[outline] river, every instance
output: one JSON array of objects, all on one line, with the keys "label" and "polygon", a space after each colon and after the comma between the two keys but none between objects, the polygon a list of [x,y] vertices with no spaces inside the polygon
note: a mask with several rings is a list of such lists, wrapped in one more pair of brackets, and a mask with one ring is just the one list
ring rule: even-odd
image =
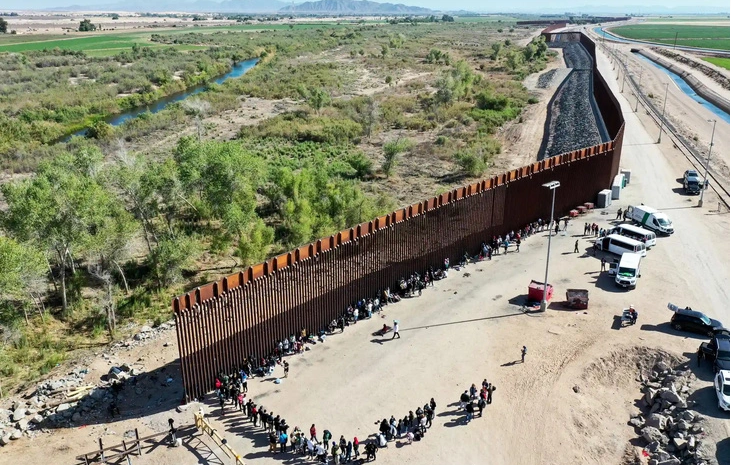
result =
[{"label": "river", "polygon": [[[206,83],[189,88],[177,93],[171,94],[147,105],[131,109],[121,113],[110,115],[103,120],[112,126],[117,126],[144,113],[156,113],[164,109],[170,104],[180,101],[204,91],[209,87],[210,83]],[[215,84],[221,84],[227,80],[240,77],[256,65],[259,59],[257,58],[235,63],[230,71],[212,80]],[[86,135],[87,129],[85,128],[70,135],[62,139],[63,142],[67,141],[74,136],[82,136]]]}]

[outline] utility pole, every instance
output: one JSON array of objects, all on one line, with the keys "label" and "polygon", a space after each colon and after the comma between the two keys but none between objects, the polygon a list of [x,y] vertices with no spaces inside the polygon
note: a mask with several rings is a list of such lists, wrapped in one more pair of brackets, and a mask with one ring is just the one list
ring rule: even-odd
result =
[{"label": "utility pole", "polygon": [[715,134],[716,120],[708,120],[709,122],[713,121],[713,127],[710,145],[708,155],[706,162],[704,179],[703,184],[701,187],[701,194],[698,203],[698,207],[703,207],[703,199],[704,193],[706,189],[710,162],[713,143],[714,138]]},{"label": "utility pole", "polygon": [[637,97],[636,104],[633,112],[637,112],[638,108],[639,98],[641,91],[641,83],[643,67],[640,67],[639,82],[637,87],[637,91],[636,96]]},{"label": "utility pole", "polygon": [[678,31],[677,33],[676,31],[675,36],[673,48],[673,51],[675,51],[676,47],[677,39],[678,35]]},{"label": "utility pole", "polygon": [[666,83],[666,88],[664,101],[662,115],[660,121],[660,131],[657,143],[659,144],[661,141],[664,120],[665,110],[666,106],[668,89],[669,83]]}]

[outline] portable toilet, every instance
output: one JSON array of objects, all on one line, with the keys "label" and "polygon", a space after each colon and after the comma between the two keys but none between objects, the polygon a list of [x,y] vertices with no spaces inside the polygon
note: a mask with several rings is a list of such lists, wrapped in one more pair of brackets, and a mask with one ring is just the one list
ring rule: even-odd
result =
[{"label": "portable toilet", "polygon": [[606,208],[612,205],[612,190],[606,189],[599,192],[598,195],[596,205],[597,208]]},{"label": "portable toilet", "polygon": [[623,176],[624,174],[625,181],[624,186],[629,185],[631,181],[631,170],[629,169],[623,169],[619,171]]},{"label": "portable toilet", "polygon": [[616,200],[620,198],[620,193],[624,185],[624,175],[620,174],[615,176],[611,189],[611,199]]}]

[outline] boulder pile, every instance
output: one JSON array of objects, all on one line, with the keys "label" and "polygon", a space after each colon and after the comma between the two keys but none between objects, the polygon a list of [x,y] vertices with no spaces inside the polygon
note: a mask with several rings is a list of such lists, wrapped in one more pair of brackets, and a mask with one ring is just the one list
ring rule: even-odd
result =
[{"label": "boulder pile", "polygon": [[694,401],[687,401],[691,383],[695,378],[689,369],[673,370],[666,362],[658,361],[653,367],[648,377],[640,375],[639,381],[642,385],[642,413],[633,416],[629,422],[647,443],[643,455],[649,458],[648,465],[704,465],[709,463],[699,449],[705,431],[701,425],[702,415],[690,410]]}]

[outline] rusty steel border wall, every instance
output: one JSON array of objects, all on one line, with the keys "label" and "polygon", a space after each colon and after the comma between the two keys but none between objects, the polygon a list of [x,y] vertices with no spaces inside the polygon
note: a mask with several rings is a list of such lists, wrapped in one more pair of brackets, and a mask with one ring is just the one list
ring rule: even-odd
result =
[{"label": "rusty steel border wall", "polygon": [[[443,194],[409,206],[283,254],[212,283],[197,288],[172,300],[186,401],[201,397],[212,389],[215,375],[221,370],[235,369],[251,354],[260,357],[273,350],[274,342],[301,330],[316,331],[341,314],[349,304],[394,285],[400,277],[441,264],[446,257],[455,262],[468,250],[475,253],[482,241],[518,228],[550,214],[550,197],[542,184],[554,180],[561,181],[561,188],[556,191],[556,212],[563,214],[587,201],[593,201],[599,191],[608,187],[619,169],[624,123],[619,105],[601,76],[596,73],[594,93],[612,140],[605,143],[556,156]],[[589,53],[594,56],[593,42],[583,35],[581,41],[587,41]]]}]

